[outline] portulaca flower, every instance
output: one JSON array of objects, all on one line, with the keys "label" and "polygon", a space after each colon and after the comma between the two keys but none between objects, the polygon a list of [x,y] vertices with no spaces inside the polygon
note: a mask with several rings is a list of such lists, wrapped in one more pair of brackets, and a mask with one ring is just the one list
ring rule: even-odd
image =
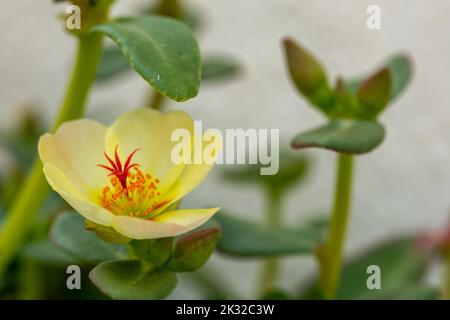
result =
[{"label": "portulaca flower", "polygon": [[39,141],[39,153],[44,166],[44,173],[51,187],[58,193],[78,212],[85,218],[99,225],[110,227],[123,236],[133,239],[149,239],[178,236],[203,224],[217,212],[220,208],[176,210],[177,203],[206,177],[213,165],[205,163],[199,164],[175,164],[171,158],[171,151],[176,143],[170,139],[173,130],[183,128],[191,132],[194,140],[193,121],[185,112],[177,111],[164,114],[150,109],[138,109],[122,116],[109,128],[95,121],[84,119],[64,123],[54,134],[44,134]]}]

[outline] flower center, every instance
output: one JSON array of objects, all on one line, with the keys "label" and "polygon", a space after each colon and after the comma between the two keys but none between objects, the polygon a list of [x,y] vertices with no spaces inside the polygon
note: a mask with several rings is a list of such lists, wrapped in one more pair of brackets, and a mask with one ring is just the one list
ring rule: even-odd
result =
[{"label": "flower center", "polygon": [[168,200],[160,201],[160,193],[158,190],[159,179],[152,177],[150,173],[145,173],[141,171],[139,163],[131,163],[132,158],[139,149],[134,150],[128,157],[123,166],[118,154],[118,146],[116,146],[114,160],[104,152],[105,157],[110,166],[99,164],[98,166],[109,171],[110,183],[102,189],[101,196],[101,205],[106,209],[117,215],[126,215],[143,218],[152,218],[154,211],[166,204]]}]

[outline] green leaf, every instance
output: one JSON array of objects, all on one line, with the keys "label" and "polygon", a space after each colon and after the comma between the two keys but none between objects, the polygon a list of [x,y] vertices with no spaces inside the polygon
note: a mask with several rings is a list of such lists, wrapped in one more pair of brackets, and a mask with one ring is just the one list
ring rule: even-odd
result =
[{"label": "green leaf", "polygon": [[[390,101],[392,101],[398,97],[402,93],[409,83],[411,79],[412,73],[412,65],[409,58],[404,54],[397,54],[388,59],[383,65],[380,69],[386,68],[389,70],[391,77],[391,81],[392,87],[390,91],[391,93]],[[356,93],[358,89],[366,77],[360,77],[347,81],[347,86],[350,88],[351,92]]]},{"label": "green leaf", "polygon": [[406,55],[400,54],[394,56],[388,60],[387,64],[391,74],[392,78],[392,83],[391,100],[395,99],[399,96],[409,83],[411,79],[412,73],[412,65],[409,58]]},{"label": "green leaf", "polygon": [[233,77],[239,74],[240,70],[240,65],[235,59],[225,55],[211,55],[204,58],[202,64],[202,81],[216,81],[225,80]]},{"label": "green leaf", "polygon": [[390,72],[388,68],[383,68],[364,81],[360,86],[357,93],[357,97],[360,103],[360,117],[367,119],[375,119],[381,113],[388,103],[391,97],[391,91],[392,85]]},{"label": "green leaf", "polygon": [[132,67],[161,94],[169,97],[177,101],[184,101],[197,95],[199,89],[201,68],[199,48],[191,30],[181,22],[171,18],[147,15],[143,16],[119,18],[106,23],[95,26],[93,31],[102,33],[111,38],[118,46]]},{"label": "green leaf", "polygon": [[108,80],[122,74],[127,71],[132,70],[128,62],[123,55],[120,49],[116,46],[108,46],[103,49],[100,65],[97,72],[96,81],[100,82]]},{"label": "green leaf", "polygon": [[[424,278],[428,259],[428,256],[417,250],[415,239],[408,237],[405,237],[389,241],[363,252],[346,263],[343,268],[337,295],[337,299],[436,299],[438,291],[425,285],[422,282]],[[372,265],[377,265],[380,269],[381,289],[368,289],[367,284],[367,280],[372,273],[367,273],[367,268]],[[300,298],[303,299],[323,299],[323,296],[318,288],[316,284],[306,289]]]},{"label": "green leaf", "polygon": [[66,266],[78,262],[74,258],[70,256],[54,244],[47,240],[40,240],[42,241],[34,242],[30,243],[25,246],[22,252],[23,257],[33,260],[46,265]]},{"label": "green leaf", "polygon": [[105,294],[113,299],[142,300],[154,300],[166,298],[176,287],[177,283],[176,275],[171,271],[160,269],[154,269],[140,260],[124,260],[122,261],[105,262],[98,265],[90,272],[89,276],[92,282]]},{"label": "green leaf", "polygon": [[179,238],[176,243],[173,254],[166,267],[175,272],[192,271],[199,269],[205,264],[215,249],[220,238],[221,232],[219,228],[208,228],[188,234]]},{"label": "green leaf", "polygon": [[294,150],[281,149],[279,156],[279,170],[277,174],[273,175],[261,175],[261,165],[244,165],[231,169],[227,169],[223,171],[223,178],[229,181],[239,183],[254,183],[262,185],[274,190],[287,189],[302,181],[307,174],[310,168],[311,162],[303,155],[293,151]]},{"label": "green leaf", "polygon": [[262,296],[261,300],[291,300],[291,298],[288,293],[278,289],[274,289],[272,290],[267,292]]},{"label": "green leaf", "polygon": [[[407,286],[418,283],[422,278],[424,274],[426,265],[426,256],[420,253],[416,248],[414,239],[404,238],[397,240],[391,241],[376,247],[345,264],[341,278],[340,285],[338,291],[338,297],[342,299],[366,299],[375,298],[379,295],[397,290],[401,290]],[[380,267],[381,273],[381,290],[369,290],[367,287],[367,279],[369,275],[366,268],[371,265],[375,265]]]},{"label": "green leaf", "polygon": [[292,79],[297,88],[312,104],[317,106],[322,111],[326,114],[328,113],[333,104],[333,95],[331,90],[329,87],[325,70],[312,54],[291,39],[285,39],[283,42],[289,71]]},{"label": "green leaf", "polygon": [[130,245],[133,249],[134,254],[139,258],[150,262],[157,265],[162,265],[168,260],[172,253],[172,246],[173,238],[158,238],[160,239],[142,240],[134,240],[130,242]]},{"label": "green leaf", "polygon": [[151,7],[144,8],[140,11],[147,14],[154,14],[166,16],[174,18],[182,21],[193,30],[195,30],[200,26],[201,22],[201,13],[196,10],[192,10],[192,8],[185,8],[179,0],[160,0],[154,5],[153,3]]},{"label": "green leaf", "polygon": [[312,254],[323,239],[323,232],[316,227],[312,227],[306,226],[300,229],[286,228],[285,227],[275,228],[261,226],[248,221],[220,213],[214,217],[221,227],[222,231],[222,237],[218,245],[219,250],[231,254],[239,256],[258,257],[263,257],[298,254]]},{"label": "green leaf", "polygon": [[420,284],[412,284],[401,288],[381,293],[380,295],[376,297],[377,299],[390,300],[438,300],[440,296],[440,293],[438,289],[426,285]]},{"label": "green leaf", "polygon": [[334,105],[328,114],[328,117],[332,119],[338,119],[342,118],[345,119],[349,118],[351,119],[355,118],[356,119],[360,118],[358,113],[360,112],[359,103],[355,96],[351,93],[348,87],[343,80],[339,77],[336,84]]},{"label": "green leaf", "polygon": [[376,148],[383,140],[385,135],[385,131],[382,125],[374,121],[358,120],[332,120],[326,125],[297,135],[292,142],[292,148],[297,149],[312,147],[324,148],[338,152],[356,154],[360,154],[369,152]]},{"label": "green leaf", "polygon": [[86,230],[94,232],[98,237],[107,242],[115,243],[117,244],[126,243],[130,242],[131,239],[124,236],[120,234],[111,227],[109,227],[98,224],[86,219],[85,222],[85,228]]},{"label": "green leaf", "polygon": [[55,220],[52,226],[50,233],[51,240],[58,246],[73,257],[81,261],[94,264],[104,261],[122,259],[126,257],[125,252],[125,248],[121,245],[119,245],[108,243],[100,239],[92,232],[86,230],[84,226],[84,220],[79,214],[72,212],[66,212],[59,215]]}]

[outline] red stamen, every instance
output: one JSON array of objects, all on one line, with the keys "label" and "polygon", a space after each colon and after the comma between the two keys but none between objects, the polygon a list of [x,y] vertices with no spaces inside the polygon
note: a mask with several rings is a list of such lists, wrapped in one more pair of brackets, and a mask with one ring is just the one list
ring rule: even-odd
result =
[{"label": "red stamen", "polygon": [[116,164],[118,171],[122,171],[122,165],[118,155],[118,145],[116,145],[115,152],[115,158]]},{"label": "red stamen", "polygon": [[116,146],[115,151],[115,162],[108,156],[106,152],[104,152],[105,157],[108,161],[112,167],[109,167],[102,164],[98,164],[98,166],[112,172],[107,176],[111,176],[115,175],[119,180],[123,189],[126,190],[127,186],[126,182],[127,180],[128,174],[131,168],[139,166],[139,164],[135,163],[130,165],[132,158],[135,154],[135,153],[141,149],[139,148],[133,151],[127,159],[124,166],[122,168],[122,164],[118,155],[118,146]]},{"label": "red stamen", "polygon": [[107,155],[106,151],[104,151],[104,155],[108,161],[114,169],[115,170],[117,171],[118,170],[116,165],[112,159]]},{"label": "red stamen", "polygon": [[129,167],[127,168],[133,168],[131,167],[138,165],[136,164],[135,164],[131,166],[129,166],[130,164],[130,162],[132,158],[135,154],[138,151],[142,149],[139,148],[135,150],[130,154],[130,155],[126,161],[124,166],[125,168]]}]

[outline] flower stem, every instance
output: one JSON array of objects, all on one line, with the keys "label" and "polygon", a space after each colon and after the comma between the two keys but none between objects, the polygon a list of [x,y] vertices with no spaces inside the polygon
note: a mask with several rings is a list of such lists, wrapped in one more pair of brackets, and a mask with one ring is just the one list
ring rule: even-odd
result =
[{"label": "flower stem", "polygon": [[45,285],[43,280],[45,279],[42,273],[43,272],[40,265],[36,262],[29,259],[23,259],[21,262],[21,266],[19,270],[21,276],[19,284],[19,289],[18,298],[21,300],[36,300],[43,299],[45,295]]},{"label": "flower stem", "polygon": [[450,300],[450,250],[449,250],[446,255],[446,270],[445,289],[445,294],[444,298],[447,300]]},{"label": "flower stem", "polygon": [[148,103],[148,107],[152,109],[161,111],[163,108],[166,101],[166,97],[155,91],[152,91],[150,94],[151,96]]},{"label": "flower stem", "polygon": [[331,299],[336,298],[336,294],[339,282],[342,266],[342,257],[351,200],[351,189],[353,165],[353,155],[341,154],[338,157],[338,168],[334,204],[327,240],[322,252],[323,255],[318,259],[321,265],[320,286],[326,298]]},{"label": "flower stem", "polygon": [[[19,249],[33,224],[36,213],[47,197],[49,188],[42,171],[42,164],[40,160],[36,159],[27,178],[18,193],[8,213],[7,218],[0,231],[0,278]],[[95,78],[98,64],[100,60],[102,45],[102,36],[99,34],[88,34],[79,35],[76,61],[72,73],[60,110],[52,129],[53,132],[64,122],[78,118],[83,115],[85,106],[89,92]]]},{"label": "flower stem", "polygon": [[[275,190],[269,188],[267,194],[268,203],[267,206],[267,222],[268,226],[272,227],[276,227],[280,226],[282,213],[282,192]],[[264,263],[262,271],[260,280],[259,291],[260,295],[262,295],[269,290],[273,288],[277,275],[279,268],[279,262],[277,258],[268,258]]]}]

